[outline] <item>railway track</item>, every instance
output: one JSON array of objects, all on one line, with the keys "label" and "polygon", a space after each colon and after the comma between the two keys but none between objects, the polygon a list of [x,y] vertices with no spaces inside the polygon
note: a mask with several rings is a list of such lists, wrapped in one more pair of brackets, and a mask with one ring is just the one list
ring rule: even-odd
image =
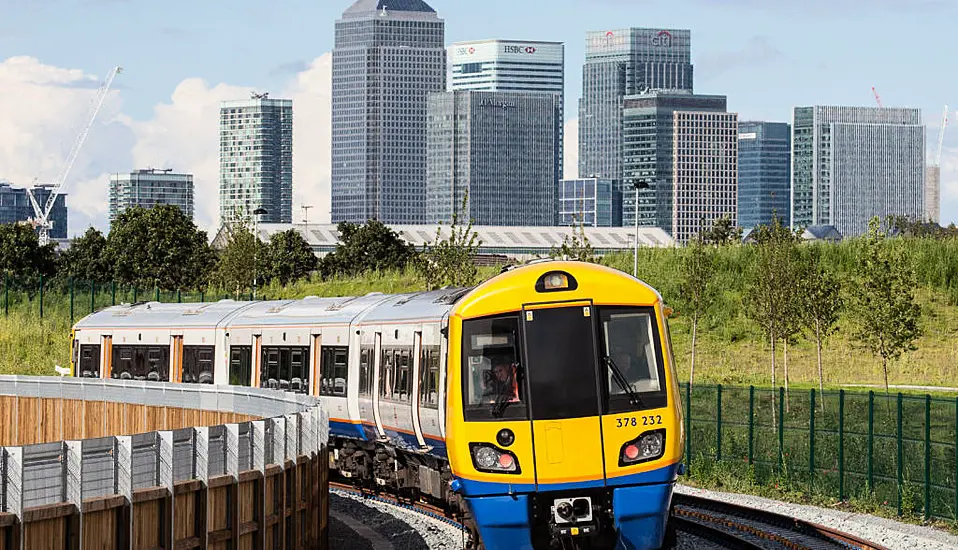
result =
[{"label": "railway track", "polygon": [[751,550],[755,549],[820,550],[888,550],[881,546],[825,526],[762,510],[716,501],[695,496],[675,493],[673,497],[672,520],[677,522],[676,526],[680,532],[686,532],[709,540],[721,546]]},{"label": "railway track", "polygon": [[[684,535],[707,540],[718,547],[746,550],[889,550],[881,546],[825,526],[765,511],[689,495],[674,493],[671,519],[680,537]],[[393,495],[357,488],[353,486],[330,481],[331,490],[355,495],[415,512],[446,523],[464,531],[464,527],[458,519],[448,517],[442,509],[425,503],[400,499]]]}]

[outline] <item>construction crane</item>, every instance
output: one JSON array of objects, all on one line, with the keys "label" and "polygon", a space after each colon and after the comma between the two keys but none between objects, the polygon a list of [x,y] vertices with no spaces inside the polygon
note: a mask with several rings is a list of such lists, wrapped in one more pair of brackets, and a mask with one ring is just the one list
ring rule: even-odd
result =
[{"label": "construction crane", "polygon": [[876,88],[873,85],[872,90],[873,93],[879,108],[883,108],[883,106],[881,98]]},{"label": "construction crane", "polygon": [[945,130],[949,121],[949,109],[947,105],[945,105],[942,123],[939,134],[938,146],[934,160],[934,167],[940,168],[943,149]]},{"label": "construction crane", "polygon": [[88,121],[82,129],[68,156],[67,161],[61,173],[50,189],[50,193],[43,207],[40,206],[33,193],[33,189],[28,189],[27,192],[36,217],[31,221],[39,232],[39,245],[44,246],[50,242],[49,233],[53,226],[49,218],[55,203],[62,190],[67,178],[71,171],[81,149],[102,107],[108,93],[116,76],[122,72],[122,68],[118,66],[112,69],[98,90],[95,96],[92,110]]}]

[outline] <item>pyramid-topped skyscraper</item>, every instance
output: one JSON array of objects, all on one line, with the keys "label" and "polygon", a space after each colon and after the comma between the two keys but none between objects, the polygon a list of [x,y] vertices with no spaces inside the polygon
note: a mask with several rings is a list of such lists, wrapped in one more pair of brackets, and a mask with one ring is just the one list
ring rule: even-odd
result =
[{"label": "pyramid-topped skyscraper", "polygon": [[333,56],[332,139],[332,221],[364,222],[373,218],[389,224],[421,224],[425,218],[426,144],[426,110],[428,93],[445,91],[446,67],[444,23],[427,3],[421,0],[357,0],[336,23]]}]

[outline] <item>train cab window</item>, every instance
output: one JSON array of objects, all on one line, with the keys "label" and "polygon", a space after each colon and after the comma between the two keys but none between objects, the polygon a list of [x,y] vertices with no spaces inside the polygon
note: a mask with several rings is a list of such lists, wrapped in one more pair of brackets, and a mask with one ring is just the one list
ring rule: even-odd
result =
[{"label": "train cab window", "polygon": [[371,364],[374,353],[373,348],[363,348],[360,353],[359,386],[359,395],[364,396],[372,396],[373,374],[373,365]]},{"label": "train cab window", "polygon": [[264,346],[262,350],[262,369],[259,387],[275,389],[297,393],[307,393],[309,387],[308,368],[309,347],[286,347]]},{"label": "train cab window", "polygon": [[169,381],[170,347],[166,346],[122,345],[115,345],[112,351],[112,368],[111,377],[115,379],[128,380]]},{"label": "train cab window", "polygon": [[321,387],[320,394],[324,396],[345,397],[347,393],[348,359],[348,347],[329,347],[323,346],[321,354]]},{"label": "train cab window", "polygon": [[252,346],[230,346],[229,376],[229,381],[230,385],[241,386],[250,386],[252,375]]},{"label": "train cab window", "polygon": [[210,384],[214,384],[214,346],[184,346],[183,351],[183,365],[182,382],[187,383]]},{"label": "train cab window", "polygon": [[493,318],[469,320],[463,323],[463,386],[466,420],[524,419],[528,417],[523,380],[524,372],[519,357],[518,316],[513,315]]},{"label": "train cab window", "polygon": [[604,308],[600,311],[602,347],[602,354],[605,364],[603,369],[609,404],[607,408],[610,413],[662,407],[668,403],[664,387],[664,369],[661,346],[653,308]]},{"label": "train cab window", "polygon": [[438,408],[439,392],[439,384],[440,352],[439,347],[431,346],[423,346],[420,362],[420,406],[434,409]]},{"label": "train cab window", "polygon": [[101,348],[99,344],[78,344],[79,349],[78,358],[76,362],[76,376],[86,378],[100,378],[100,360]]}]

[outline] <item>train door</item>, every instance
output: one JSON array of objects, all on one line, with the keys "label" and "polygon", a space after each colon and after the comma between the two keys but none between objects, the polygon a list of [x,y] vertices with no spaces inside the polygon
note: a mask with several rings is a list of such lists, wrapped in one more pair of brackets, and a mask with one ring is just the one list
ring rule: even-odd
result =
[{"label": "train door", "polygon": [[375,439],[379,436],[374,410],[375,376],[376,367],[375,352],[375,335],[362,330],[356,330],[359,334],[349,337],[354,344],[351,348],[351,353],[355,358],[355,354],[359,355],[358,382],[358,404],[359,418],[362,423],[363,432],[368,439]]},{"label": "train door", "polygon": [[113,352],[112,345],[112,335],[102,335],[103,342],[102,349],[102,359],[100,363],[102,366],[100,373],[102,379],[110,379],[112,375],[112,356]]},{"label": "train door", "polygon": [[411,406],[413,431],[420,447],[425,449],[426,445],[421,425],[420,407],[421,399],[420,400],[421,390],[420,386],[423,379],[421,373],[424,366],[422,360],[422,332],[417,330],[414,334],[414,341],[412,363],[411,371],[409,375],[412,386],[409,397],[409,401]]},{"label": "train door", "polygon": [[385,438],[385,431],[383,425],[382,417],[380,413],[380,389],[387,381],[381,380],[382,350],[382,333],[377,331],[375,334],[375,339],[373,357],[373,382],[371,390],[372,396],[372,406],[375,425],[378,438]]},{"label": "train door", "polygon": [[543,485],[579,482],[598,479],[595,485],[602,486],[605,474],[596,346],[594,308],[590,300],[572,303],[536,304],[524,306],[522,319],[525,356],[525,371],[528,383],[535,448],[536,484]]}]

